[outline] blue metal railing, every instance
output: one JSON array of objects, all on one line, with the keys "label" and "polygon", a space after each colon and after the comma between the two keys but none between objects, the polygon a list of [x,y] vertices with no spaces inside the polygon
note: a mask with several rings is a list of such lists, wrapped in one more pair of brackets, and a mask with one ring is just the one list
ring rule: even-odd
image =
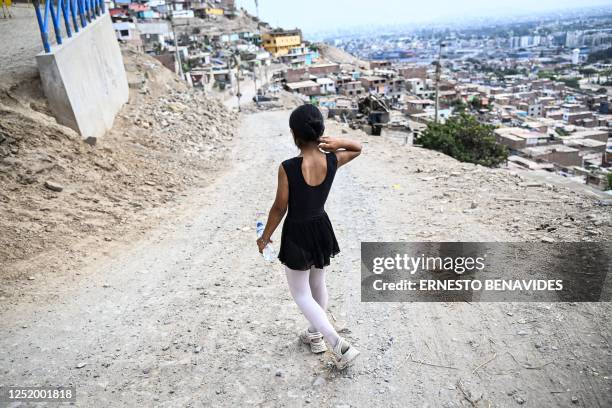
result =
[{"label": "blue metal railing", "polygon": [[[51,52],[51,47],[49,41],[49,19],[53,26],[55,38],[58,45],[62,45],[62,36],[61,19],[63,19],[66,35],[69,39],[74,33],[78,33],[81,28],[85,28],[89,22],[90,23],[105,12],[105,7],[104,0],[47,0],[41,5],[41,0],[33,0],[37,19],[45,52]],[[42,10],[44,7],[44,15]]]}]

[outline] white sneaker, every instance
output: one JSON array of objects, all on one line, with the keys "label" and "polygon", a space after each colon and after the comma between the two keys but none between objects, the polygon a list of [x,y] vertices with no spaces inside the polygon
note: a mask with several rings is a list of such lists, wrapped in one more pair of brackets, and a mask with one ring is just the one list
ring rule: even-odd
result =
[{"label": "white sneaker", "polygon": [[[333,352],[335,363],[337,369],[341,370],[347,367],[353,363],[355,359],[359,356],[360,352],[359,350],[349,344],[344,338],[340,337],[337,343],[333,348]],[[345,352],[341,353],[343,348],[345,348]]]},{"label": "white sneaker", "polygon": [[304,344],[309,344],[312,353],[318,354],[327,351],[327,347],[323,339],[323,335],[319,332],[311,332],[306,328],[299,336],[301,340]]}]

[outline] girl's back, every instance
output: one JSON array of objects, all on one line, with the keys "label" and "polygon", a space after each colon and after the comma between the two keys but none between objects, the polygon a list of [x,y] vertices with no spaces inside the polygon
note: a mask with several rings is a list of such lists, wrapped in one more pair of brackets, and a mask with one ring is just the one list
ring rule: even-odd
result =
[{"label": "girl's back", "polygon": [[325,216],[324,205],[327,199],[336,172],[337,162],[336,155],[333,153],[324,154],[318,151],[317,154],[311,154],[300,156],[287,160],[282,163],[284,169],[287,176],[289,186],[288,217],[289,220],[304,220]]},{"label": "girl's back", "polygon": [[316,186],[322,183],[326,177],[328,168],[325,154],[319,151],[303,156],[301,168],[302,174],[307,184],[311,186]]}]

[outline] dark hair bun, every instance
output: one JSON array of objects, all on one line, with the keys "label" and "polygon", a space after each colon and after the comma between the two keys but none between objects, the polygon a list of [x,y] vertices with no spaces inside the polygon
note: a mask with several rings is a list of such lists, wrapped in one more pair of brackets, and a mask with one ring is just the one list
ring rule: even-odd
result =
[{"label": "dark hair bun", "polygon": [[290,114],[289,125],[297,139],[304,142],[310,142],[317,141],[323,134],[325,129],[323,116],[322,115],[318,108],[310,104],[306,104],[298,107]]}]

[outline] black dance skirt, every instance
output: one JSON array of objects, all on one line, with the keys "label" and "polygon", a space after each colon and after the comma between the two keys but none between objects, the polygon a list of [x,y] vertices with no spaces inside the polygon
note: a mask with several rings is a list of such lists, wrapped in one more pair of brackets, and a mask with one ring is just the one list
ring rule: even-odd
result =
[{"label": "black dance skirt", "polygon": [[320,269],[330,264],[330,259],[340,252],[331,222],[327,214],[323,213],[322,215],[304,220],[298,220],[287,217],[283,225],[281,243],[278,258],[285,265],[291,269],[298,270],[308,270],[313,266]]}]

